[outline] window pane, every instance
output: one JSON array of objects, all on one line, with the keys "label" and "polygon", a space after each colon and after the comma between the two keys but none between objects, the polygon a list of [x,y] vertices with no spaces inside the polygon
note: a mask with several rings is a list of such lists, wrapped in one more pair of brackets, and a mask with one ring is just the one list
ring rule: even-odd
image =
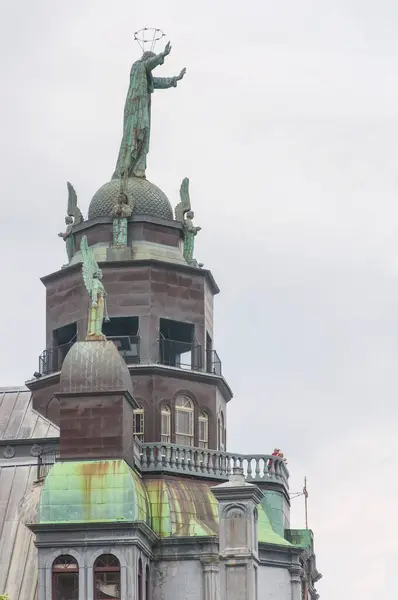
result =
[{"label": "window pane", "polygon": [[120,572],[97,572],[95,576],[95,581],[96,591],[95,600],[101,600],[120,599]]},{"label": "window pane", "polygon": [[53,573],[53,600],[79,600],[78,587],[78,573]]},{"label": "window pane", "polygon": [[144,433],[144,416],[143,412],[139,411],[141,412],[134,412],[133,419],[133,430],[134,434],[139,435]]},{"label": "window pane", "polygon": [[161,419],[161,435],[164,436],[169,436],[170,434],[170,413],[164,412],[162,410]]},{"label": "window pane", "polygon": [[176,435],[176,444],[188,446],[192,446],[193,444],[193,439],[191,436],[181,435]]}]

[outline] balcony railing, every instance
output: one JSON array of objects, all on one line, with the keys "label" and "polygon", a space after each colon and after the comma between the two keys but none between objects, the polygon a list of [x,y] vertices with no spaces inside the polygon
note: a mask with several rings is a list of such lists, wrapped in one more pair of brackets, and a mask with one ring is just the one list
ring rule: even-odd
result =
[{"label": "balcony railing", "polygon": [[37,459],[37,479],[39,480],[45,477],[48,473],[51,467],[56,461],[59,457],[59,447],[55,446],[44,450],[38,455]]},{"label": "balcony railing", "polygon": [[[200,371],[205,371],[220,376],[222,375],[222,366],[221,361],[216,351],[212,351],[207,357],[205,366],[203,360],[202,346],[195,341],[191,343],[181,341],[161,338],[158,343],[158,361],[153,361],[170,367],[174,367],[185,370]],[[153,364],[141,355],[141,351],[140,336],[121,336],[107,336],[107,339],[114,342],[121,356],[125,361],[127,365]],[[65,358],[69,350],[76,341],[74,337],[69,343],[58,346],[49,348],[43,351],[39,358],[39,371],[40,375],[46,375],[60,371]]]},{"label": "balcony railing", "polygon": [[186,342],[162,338],[159,341],[159,362],[164,365],[185,369],[200,371],[202,367],[202,348],[200,344],[196,342]]},{"label": "balcony railing", "polygon": [[47,375],[51,373],[59,371],[69,350],[75,342],[77,340],[74,338],[69,342],[62,345],[45,349],[42,353],[39,358],[39,371],[40,375]]},{"label": "balcony railing", "polygon": [[276,482],[283,484],[288,488],[289,473],[284,461],[280,457],[264,454],[259,455],[255,454],[245,455],[231,453],[177,445],[176,444],[144,443],[141,447],[140,461],[137,467],[143,472],[158,472],[182,474],[220,480],[228,480],[236,467],[243,468],[247,482],[254,483]]},{"label": "balcony railing", "polygon": [[[288,490],[289,473],[284,461],[279,457],[266,454],[237,454],[174,444],[150,443],[141,443],[137,440],[133,441],[132,455],[135,466],[141,473],[169,473],[222,481],[228,480],[233,473],[235,468],[242,468],[247,482],[256,484],[267,483],[280,483]],[[37,478],[41,479],[45,477],[54,463],[59,459],[59,447],[54,446],[41,452],[37,460]]]}]

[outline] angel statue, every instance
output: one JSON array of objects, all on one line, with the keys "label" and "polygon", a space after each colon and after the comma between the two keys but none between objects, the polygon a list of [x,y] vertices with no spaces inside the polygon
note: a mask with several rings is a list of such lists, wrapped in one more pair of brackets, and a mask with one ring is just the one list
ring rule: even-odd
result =
[{"label": "angel statue", "polygon": [[82,275],[90,300],[90,306],[88,320],[87,340],[104,340],[106,339],[102,331],[102,321],[109,322],[109,318],[107,313],[106,300],[106,292],[101,281],[102,277],[102,272],[99,268],[94,256],[92,249],[88,246],[87,237],[83,235],[80,246],[82,256]]},{"label": "angel statue", "polygon": [[179,221],[183,224],[184,236],[183,255],[188,264],[196,266],[197,262],[193,259],[194,247],[194,238],[201,229],[201,227],[197,227],[193,225],[194,212],[191,209],[189,190],[189,179],[184,177],[180,189],[180,203],[175,208],[175,219]]},{"label": "angel statue", "polygon": [[185,68],[177,75],[173,77],[154,77],[151,72],[158,66],[163,64],[165,58],[171,51],[171,46],[169,42],[162,53],[156,54],[150,51],[146,51],[139,60],[133,63],[130,73],[130,81],[124,111],[123,134],[117,163],[112,179],[122,179],[130,177],[138,177],[145,178],[146,160],[149,148],[151,121],[151,96],[155,89],[165,89],[177,86],[177,82],[183,78],[186,72]]},{"label": "angel statue", "polygon": [[129,201],[127,196],[122,190],[119,195],[117,203],[114,207],[112,212],[113,220],[113,246],[127,246],[127,219],[132,215],[132,209],[129,205]]},{"label": "angel statue", "polygon": [[67,182],[68,191],[68,195],[67,216],[65,217],[66,229],[64,233],[61,232],[57,234],[65,241],[68,260],[69,264],[75,252],[75,242],[73,232],[73,227],[84,221],[83,215],[77,205],[77,195],[75,190],[71,183]]}]

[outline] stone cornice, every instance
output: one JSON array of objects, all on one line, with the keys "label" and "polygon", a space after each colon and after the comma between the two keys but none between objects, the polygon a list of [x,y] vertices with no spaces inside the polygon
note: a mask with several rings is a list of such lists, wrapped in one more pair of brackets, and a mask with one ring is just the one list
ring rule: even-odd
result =
[{"label": "stone cornice", "polygon": [[[143,534],[152,545],[158,542],[159,538],[155,532],[143,521],[130,522],[118,522],[108,523],[99,522],[81,523],[45,523],[27,524],[27,527],[36,535],[58,532],[66,533],[67,532],[78,532],[121,531],[130,531],[133,533],[137,531]],[[84,545],[98,545],[98,540],[92,540],[91,542],[85,538]],[[49,542],[36,542],[36,545],[43,546],[54,545],[53,541]],[[75,541],[75,545],[81,545],[81,541]],[[65,541],[61,540],[59,545],[65,545]],[[115,538],[111,538],[111,543],[116,543]],[[73,542],[68,539],[69,546]],[[117,543],[123,543],[121,538]]]},{"label": "stone cornice", "polygon": [[[150,259],[144,260],[106,261],[100,262],[98,266],[105,272],[107,268],[121,267],[125,268],[130,266],[135,267],[155,267],[164,270],[168,270],[201,276],[206,280],[210,287],[213,295],[217,295],[220,291],[210,270],[192,266]],[[78,263],[73,265],[67,266],[57,271],[42,277],[41,282],[45,285],[63,277],[66,274],[72,274],[80,272],[82,264]]]},{"label": "stone cornice", "polygon": [[159,375],[163,377],[170,375],[169,376],[192,381],[196,381],[200,383],[216,384],[225,401],[228,402],[233,398],[233,393],[223,376],[219,376],[214,374],[201,371],[189,370],[180,369],[176,367],[171,367],[157,363],[147,364],[142,364],[128,365],[130,374],[140,374],[145,375],[150,374]]}]

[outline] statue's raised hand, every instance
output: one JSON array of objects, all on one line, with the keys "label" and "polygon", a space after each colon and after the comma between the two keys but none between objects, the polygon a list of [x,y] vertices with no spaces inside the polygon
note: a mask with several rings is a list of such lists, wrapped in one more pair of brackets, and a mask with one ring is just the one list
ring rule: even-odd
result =
[{"label": "statue's raised hand", "polygon": [[166,45],[165,50],[164,48],[163,55],[164,57],[168,55],[169,53],[170,55],[171,49],[171,44],[169,41]]},{"label": "statue's raised hand", "polygon": [[177,81],[182,79],[186,73],[186,68],[183,68],[178,76],[175,77],[177,78],[175,78]]}]

